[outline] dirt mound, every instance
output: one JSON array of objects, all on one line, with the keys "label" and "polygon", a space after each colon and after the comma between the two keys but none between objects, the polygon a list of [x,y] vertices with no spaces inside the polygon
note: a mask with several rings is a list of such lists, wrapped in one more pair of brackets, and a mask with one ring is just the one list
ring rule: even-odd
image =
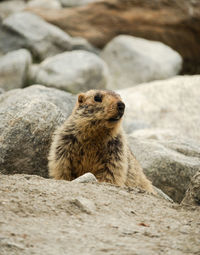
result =
[{"label": "dirt mound", "polygon": [[21,175],[5,176],[7,175],[0,175],[0,239],[0,255],[45,254],[118,254],[124,255],[131,254],[162,254],[166,255],[171,254],[181,255],[186,254],[199,254],[200,248],[200,207],[195,207],[185,208],[140,191],[136,189],[126,189],[120,188],[106,184],[92,183],[76,183],[46,179],[37,176]]}]

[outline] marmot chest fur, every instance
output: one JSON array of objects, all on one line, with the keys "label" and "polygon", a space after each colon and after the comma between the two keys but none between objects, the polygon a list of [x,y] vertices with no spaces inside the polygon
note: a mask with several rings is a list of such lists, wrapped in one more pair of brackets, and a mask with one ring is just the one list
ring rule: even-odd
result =
[{"label": "marmot chest fur", "polygon": [[148,191],[153,192],[153,187],[150,181],[146,178],[140,165],[131,152],[127,144],[126,137],[122,129],[121,124],[122,117],[124,113],[125,105],[122,101],[119,95],[111,91],[103,91],[91,90],[87,92],[79,94],[76,105],[70,117],[64,123],[64,124],[55,131],[49,154],[49,175],[57,179],[72,180],[87,172],[93,173],[100,182],[107,182],[121,186],[125,186],[138,187]]}]

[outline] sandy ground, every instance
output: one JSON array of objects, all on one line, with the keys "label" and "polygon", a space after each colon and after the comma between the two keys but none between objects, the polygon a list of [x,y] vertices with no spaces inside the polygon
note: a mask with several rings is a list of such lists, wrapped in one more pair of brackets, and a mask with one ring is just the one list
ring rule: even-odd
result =
[{"label": "sandy ground", "polygon": [[94,254],[145,255],[167,255],[200,254],[200,207],[182,207],[136,189],[126,189],[113,186],[107,184],[91,183],[86,184],[44,179],[37,176],[20,175],[8,176],[0,175],[0,255],[4,255],[43,254],[47,255],[86,254]]}]

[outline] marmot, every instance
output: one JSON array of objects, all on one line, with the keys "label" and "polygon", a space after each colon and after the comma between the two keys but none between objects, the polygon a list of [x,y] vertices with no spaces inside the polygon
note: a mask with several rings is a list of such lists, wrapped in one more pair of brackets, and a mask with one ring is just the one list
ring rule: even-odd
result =
[{"label": "marmot", "polygon": [[90,90],[85,93],[79,94],[77,103],[72,113],[62,126],[55,131],[52,142],[48,159],[49,175],[55,179],[72,180],[82,175],[87,172],[93,173],[96,177],[98,181],[111,183],[120,186],[138,187],[148,191],[154,193],[153,187],[150,181],[146,178],[140,165],[129,148],[121,124],[122,117],[124,113],[125,105],[122,101],[119,95],[112,91],[102,90]]}]

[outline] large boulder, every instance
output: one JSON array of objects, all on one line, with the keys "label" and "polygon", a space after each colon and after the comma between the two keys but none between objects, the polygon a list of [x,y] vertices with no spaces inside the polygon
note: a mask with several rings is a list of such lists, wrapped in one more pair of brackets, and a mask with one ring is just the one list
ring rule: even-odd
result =
[{"label": "large boulder", "polygon": [[184,198],[182,202],[183,205],[196,205],[200,206],[200,171],[199,171],[192,177],[191,182],[187,190]]},{"label": "large boulder", "polygon": [[130,87],[140,83],[146,82],[154,80],[165,79],[176,75],[180,72],[182,65],[182,59],[180,55],[169,47],[160,42],[152,41],[147,40],[131,36],[125,35],[120,35],[111,40],[102,51],[101,56],[108,65],[111,74],[111,78],[108,87],[111,89],[116,89]]},{"label": "large boulder", "polygon": [[80,50],[75,51],[62,53],[52,57],[48,58],[39,65],[38,66],[34,65],[30,71],[30,82],[41,84],[46,86],[53,87],[75,93],[82,91],[86,91],[93,88],[100,89],[104,89],[106,86],[108,73],[106,65],[102,59],[92,53]]},{"label": "large boulder", "polygon": [[152,180],[154,185],[158,187],[175,200],[179,202],[183,199],[184,195],[192,177],[200,168],[200,135],[199,131],[200,121],[200,106],[199,102],[200,94],[200,76],[180,76],[163,81],[157,81],[118,91],[122,97],[126,105],[125,119],[124,122],[125,128],[131,135],[129,140],[132,149],[137,158],[141,163],[145,172]]},{"label": "large boulder", "polygon": [[4,56],[0,57],[0,88],[3,88],[5,91],[17,88],[21,88],[26,84],[28,71],[30,64],[31,66],[32,59],[31,55],[28,50],[22,49],[20,50],[19,50],[8,53]]},{"label": "large boulder", "polygon": [[[146,129],[146,136],[144,135],[145,131],[143,131],[143,135],[133,134],[129,136],[129,143],[132,151],[142,166],[146,175],[151,179],[154,185],[159,188],[172,198],[175,202],[181,202],[184,196],[192,177],[200,168],[200,143],[196,143],[195,141],[189,139],[176,137],[176,133],[172,136],[172,131],[169,133],[163,134],[158,130],[154,130],[154,136],[152,129],[149,133]],[[161,133],[157,137],[157,133]]]},{"label": "large boulder", "polygon": [[200,134],[199,130],[200,124],[200,85],[200,76],[196,75],[194,76],[180,76],[169,79],[168,80],[151,82],[130,88],[121,90],[118,91],[124,100],[126,106],[125,121],[125,125],[128,126],[130,131],[132,125],[134,129],[134,123],[141,123],[145,127],[151,128],[168,129],[175,131],[180,135],[191,138],[199,142],[200,142]]},{"label": "large boulder", "polygon": [[22,48],[26,48],[30,50],[35,60],[43,60],[48,57],[55,55],[64,51],[71,50],[79,48],[83,48],[87,50],[93,50],[92,46],[84,40],[80,40],[79,38],[72,38],[67,34],[63,31],[57,27],[48,23],[41,18],[31,13],[27,12],[19,12],[21,13],[16,13],[3,20],[2,25],[0,28],[0,52],[5,53],[17,49]]},{"label": "large boulder", "polygon": [[62,10],[52,11],[48,11],[40,9],[32,9],[32,11],[36,13],[48,21],[58,26],[71,35],[84,37],[94,45],[98,47],[103,47],[114,37],[121,34],[126,34],[144,38],[149,40],[160,41],[169,46],[181,54],[184,60],[183,72],[190,73],[200,73],[200,61],[199,57],[200,47],[199,39],[200,29],[200,1],[188,0],[158,0],[154,1],[144,0],[134,0],[130,1],[124,0],[106,0],[101,2],[92,3],[82,7],[68,8]]},{"label": "large boulder", "polygon": [[54,89],[52,89],[37,85],[22,89],[13,90],[0,95],[0,172],[4,174],[23,173],[32,174],[36,174],[44,177],[48,177],[47,164],[47,157],[53,131],[59,125],[68,117],[74,104],[74,98],[68,93]]}]

